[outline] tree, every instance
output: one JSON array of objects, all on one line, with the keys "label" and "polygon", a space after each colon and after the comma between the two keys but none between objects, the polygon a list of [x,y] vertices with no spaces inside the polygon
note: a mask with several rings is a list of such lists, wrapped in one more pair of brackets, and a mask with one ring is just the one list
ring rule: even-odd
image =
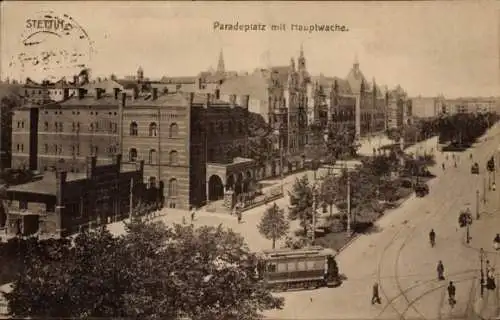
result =
[{"label": "tree", "polygon": [[289,229],[289,223],[285,216],[283,208],[282,210],[275,202],[271,207],[267,208],[258,226],[259,232],[267,239],[272,241],[272,248],[275,249],[275,245],[276,241],[284,237],[288,233]]},{"label": "tree", "polygon": [[221,227],[204,227],[196,229],[190,226],[175,225],[170,228],[161,223],[152,223],[135,220],[126,225],[128,233],[115,238],[104,228],[98,230],[79,234],[72,243],[56,242],[49,245],[34,242],[29,253],[13,284],[13,290],[5,295],[11,316],[18,317],[30,316],[68,318],[94,318],[173,319],[185,317],[195,320],[238,319],[255,319],[262,310],[282,307],[283,300],[272,296],[254,272],[258,259],[246,246],[242,237]]},{"label": "tree", "polygon": [[329,206],[329,212],[332,216],[333,207],[338,200],[339,202],[340,190],[340,180],[333,175],[327,175],[323,180],[321,185],[320,192],[321,201]]},{"label": "tree", "polygon": [[307,233],[307,227],[312,223],[313,205],[314,202],[313,197],[313,191],[310,185],[306,174],[300,179],[297,178],[294,184],[292,189],[289,193],[290,201],[289,218],[292,220],[300,219],[300,224],[304,230],[304,233]]}]

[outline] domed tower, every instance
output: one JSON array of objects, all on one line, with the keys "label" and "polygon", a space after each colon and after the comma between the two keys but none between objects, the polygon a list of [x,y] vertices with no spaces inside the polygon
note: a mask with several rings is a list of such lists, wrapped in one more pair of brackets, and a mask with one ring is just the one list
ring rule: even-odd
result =
[{"label": "domed tower", "polygon": [[137,71],[137,80],[139,81],[143,81],[144,79],[144,72],[142,68],[143,67],[139,67]]}]

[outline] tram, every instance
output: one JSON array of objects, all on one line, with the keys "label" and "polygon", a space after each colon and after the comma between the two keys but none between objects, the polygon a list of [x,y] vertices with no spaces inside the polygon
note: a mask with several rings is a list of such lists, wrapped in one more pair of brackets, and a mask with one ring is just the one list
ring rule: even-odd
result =
[{"label": "tram", "polygon": [[341,284],[337,264],[335,260],[336,253],[334,250],[316,246],[300,249],[281,249],[265,251],[261,253],[261,260],[259,273],[261,277],[273,291],[284,291],[292,289],[314,289],[322,287],[335,287]]}]

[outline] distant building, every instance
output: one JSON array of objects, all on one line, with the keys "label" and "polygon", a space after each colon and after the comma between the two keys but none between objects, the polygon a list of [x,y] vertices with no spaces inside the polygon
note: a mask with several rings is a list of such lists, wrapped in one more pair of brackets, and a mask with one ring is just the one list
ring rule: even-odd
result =
[{"label": "distant building", "polygon": [[429,118],[436,117],[442,113],[444,102],[444,97],[440,96],[436,97],[425,97],[419,96],[417,97],[411,98],[413,109],[413,116],[420,118]]},{"label": "distant building", "polygon": [[65,236],[81,231],[87,228],[121,220],[129,215],[131,199],[134,206],[143,201],[146,193],[143,183],[143,163],[133,166],[128,166],[121,163],[121,155],[116,155],[113,164],[103,165],[97,165],[96,157],[88,157],[86,169],[83,173],[70,173],[65,171],[49,172],[41,179],[24,184],[9,187],[7,191],[8,202],[7,219],[8,233],[15,234],[19,232],[26,235],[37,233],[42,234]]},{"label": "distant building", "polygon": [[450,114],[465,113],[474,113],[499,112],[499,103],[500,99],[496,97],[460,97],[462,98],[449,99],[445,99],[444,104],[440,113]]},{"label": "distant building", "polygon": [[410,125],[413,121],[413,109],[411,101],[408,97],[406,92],[398,85],[395,89],[388,91],[386,95],[388,103],[387,104],[387,129],[397,129],[401,128],[405,125]]},{"label": "distant building", "polygon": [[362,136],[377,132],[383,131],[386,126],[386,113],[387,103],[385,91],[376,84],[375,80],[368,82],[359,67],[359,63],[356,59],[351,70],[345,79],[334,77],[326,77],[322,75],[313,78],[314,83],[310,92],[309,119],[309,123],[320,123],[323,127],[331,124],[346,126],[356,132],[356,136]]},{"label": "distant building", "polygon": [[275,149],[282,149],[291,163],[302,161],[302,156],[306,142],[307,124],[308,87],[310,83],[310,76],[307,70],[305,57],[302,47],[296,65],[293,58],[288,66],[276,66],[265,69],[257,69],[252,74],[232,77],[223,82],[220,89],[220,99],[227,101],[246,95],[250,95],[249,111],[261,115],[268,125],[275,142]]}]

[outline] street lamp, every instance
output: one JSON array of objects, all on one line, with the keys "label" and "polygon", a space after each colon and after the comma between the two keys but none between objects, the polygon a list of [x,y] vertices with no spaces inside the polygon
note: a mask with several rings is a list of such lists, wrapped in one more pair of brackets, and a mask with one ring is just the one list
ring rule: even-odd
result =
[{"label": "street lamp", "polygon": [[283,155],[282,153],[283,149],[282,145],[282,141],[279,128],[274,129],[274,133],[277,137],[278,141],[278,145],[280,158],[280,173],[281,185],[280,185],[282,194],[284,192],[283,181]]},{"label": "street lamp", "polygon": [[484,252],[483,248],[480,248],[480,289],[481,297],[483,297],[484,291],[484,275],[483,266]]},{"label": "street lamp", "polygon": [[313,197],[312,216],[312,244],[313,246],[315,241],[316,221],[317,201],[317,185],[316,181],[315,181],[312,188]]},{"label": "street lamp", "polygon": [[480,199],[480,194],[479,190],[476,190],[476,219],[479,220],[480,218],[480,211],[479,207]]}]

